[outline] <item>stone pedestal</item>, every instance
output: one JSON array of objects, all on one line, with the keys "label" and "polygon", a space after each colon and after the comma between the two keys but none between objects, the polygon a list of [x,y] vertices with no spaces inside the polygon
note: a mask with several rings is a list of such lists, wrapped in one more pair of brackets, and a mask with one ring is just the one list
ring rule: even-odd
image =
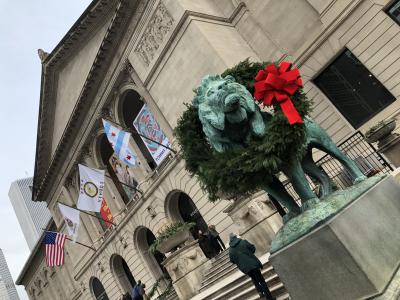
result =
[{"label": "stone pedestal", "polygon": [[390,139],[388,139],[386,143],[383,144],[379,143],[379,152],[380,152],[385,155],[390,162],[396,167],[400,167],[400,135],[396,134],[392,134]]},{"label": "stone pedestal", "polygon": [[228,214],[239,228],[238,234],[243,238],[247,240],[256,246],[256,255],[259,256],[269,252],[272,238],[273,238],[282,225],[282,219],[269,200],[265,193],[261,193],[258,197],[237,200],[230,205],[224,212]]},{"label": "stone pedestal", "polygon": [[388,176],[359,197],[335,216],[322,224],[311,232],[271,255],[270,260],[274,268],[290,294],[293,300],[326,299],[364,299],[382,294],[390,283],[400,263],[400,187],[395,181],[392,176]]},{"label": "stone pedestal", "polygon": [[201,285],[202,277],[209,262],[203,253],[196,240],[191,242],[180,249],[174,252],[169,256],[166,259],[163,264],[171,277],[174,288],[180,299],[183,300],[189,299],[199,292]]}]

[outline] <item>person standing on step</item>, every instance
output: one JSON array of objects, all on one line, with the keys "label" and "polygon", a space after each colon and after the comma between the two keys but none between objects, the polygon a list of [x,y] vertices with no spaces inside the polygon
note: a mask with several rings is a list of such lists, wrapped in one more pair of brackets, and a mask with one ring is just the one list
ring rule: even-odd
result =
[{"label": "person standing on step", "polygon": [[210,234],[206,234],[204,233],[200,230],[198,230],[198,242],[200,247],[207,258],[209,259],[213,258],[216,254],[214,247],[213,247]]},{"label": "person standing on step", "polygon": [[268,288],[264,278],[261,272],[262,267],[263,267],[259,259],[254,254],[256,249],[254,245],[250,243],[245,239],[241,239],[234,234],[232,232],[229,237],[230,237],[229,247],[229,257],[231,262],[237,265],[238,269],[245,274],[249,276],[252,280],[261,298],[265,297],[266,299],[271,300],[276,300],[272,295]]},{"label": "person standing on step", "polygon": [[216,230],[215,225],[209,225],[208,230],[209,231],[211,240],[216,253],[218,254],[225,250],[226,248],[222,240],[219,235],[218,231]]}]

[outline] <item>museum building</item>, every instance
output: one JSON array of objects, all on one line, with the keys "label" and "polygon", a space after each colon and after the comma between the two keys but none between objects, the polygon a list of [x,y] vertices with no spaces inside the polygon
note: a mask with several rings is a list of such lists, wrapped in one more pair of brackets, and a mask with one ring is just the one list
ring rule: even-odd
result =
[{"label": "museum building", "polygon": [[[300,68],[306,94],[313,102],[312,118],[324,128],[337,144],[354,141],[379,122],[400,118],[400,1],[378,0],[200,0],[94,0],[50,54],[39,49],[42,73],[33,194],[33,201],[46,201],[52,215],[46,230],[66,232],[66,224],[58,209],[59,202],[75,207],[79,191],[78,164],[106,170],[105,197],[116,226],[111,226],[96,218],[82,214],[77,240],[91,249],[67,241],[65,263],[62,267],[46,267],[41,238],[37,243],[17,280],[17,285],[24,285],[30,299],[121,299],[139,280],[145,283],[148,291],[154,290],[153,300],[164,293],[168,299],[259,299],[250,281],[228,262],[226,251],[211,260],[204,260],[204,254],[195,247],[178,257],[171,257],[149,248],[163,227],[177,221],[194,222],[197,229],[206,230],[208,225],[214,225],[227,246],[229,233],[236,232],[256,245],[258,255],[265,266],[263,273],[273,294],[282,299],[289,299],[289,294],[268,262],[270,241],[282,225],[282,214],[265,194],[260,192],[246,199],[230,199],[210,202],[197,180],[186,171],[173,130],[187,103],[193,98],[195,89],[204,75],[219,74],[247,58],[253,61],[291,61]],[[105,134],[102,119],[118,124],[124,129],[136,132],[135,121],[144,108],[156,120],[157,130],[166,136],[172,149],[160,159],[152,155],[145,140],[132,133],[131,146],[137,155],[135,167],[130,169],[118,164]],[[374,144],[377,150],[368,143],[357,141],[351,146],[354,156],[366,173],[389,172],[400,165],[400,138],[393,138],[389,144]],[[340,186],[345,180],[346,173],[335,169]],[[357,149],[356,143],[364,143],[369,150]],[[315,161],[324,158],[322,154],[315,152]]]}]

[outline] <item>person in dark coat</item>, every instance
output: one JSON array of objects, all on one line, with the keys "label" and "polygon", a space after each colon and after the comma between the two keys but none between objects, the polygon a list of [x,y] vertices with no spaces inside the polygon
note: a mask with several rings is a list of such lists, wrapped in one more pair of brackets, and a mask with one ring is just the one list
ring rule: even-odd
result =
[{"label": "person in dark coat", "polygon": [[200,247],[207,258],[209,259],[213,258],[216,254],[211,241],[210,236],[209,234],[205,234],[200,230],[198,230],[198,242]]},{"label": "person in dark coat", "polygon": [[219,253],[226,249],[226,248],[222,240],[219,235],[219,234],[214,225],[211,225],[208,227],[209,231],[211,240],[216,253],[218,254]]},{"label": "person in dark coat", "polygon": [[254,254],[256,249],[255,246],[250,243],[246,240],[238,238],[237,236],[231,233],[230,235],[229,250],[229,257],[231,262],[237,265],[240,271],[249,276],[252,280],[260,296],[260,297],[264,297],[269,300],[275,300],[269,290],[264,278],[261,273],[262,265],[260,261]]}]

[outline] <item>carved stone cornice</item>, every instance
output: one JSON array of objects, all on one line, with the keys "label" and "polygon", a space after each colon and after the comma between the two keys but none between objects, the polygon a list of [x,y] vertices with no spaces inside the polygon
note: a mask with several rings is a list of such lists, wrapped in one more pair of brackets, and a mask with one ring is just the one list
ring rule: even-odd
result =
[{"label": "carved stone cornice", "polygon": [[[68,144],[72,141],[71,137],[75,131],[79,129],[80,124],[82,123],[86,113],[90,107],[90,101],[94,98],[101,81],[98,76],[104,76],[108,64],[113,58],[113,53],[118,45],[118,43],[124,32],[124,29],[131,15],[135,13],[136,1],[124,0],[119,0],[114,16],[102,42],[93,63],[83,87],[80,95],[68,122],[63,135],[60,140],[52,158],[46,157],[51,162],[47,168],[44,165],[47,151],[43,151],[43,145],[49,141],[45,139],[46,134],[44,128],[39,124],[38,133],[38,146],[36,149],[36,158],[34,182],[33,195],[33,200],[42,199],[48,199],[43,196],[51,185],[50,180],[54,177],[57,167],[66,155],[66,150],[69,149]],[[49,99],[41,99],[39,118],[39,123],[43,123],[49,112],[44,113],[44,107]],[[46,88],[42,86],[42,92],[47,93]],[[102,3],[108,1],[99,0],[95,3]],[[43,75],[48,71],[44,70]],[[49,59],[48,57],[45,64]]]},{"label": "carved stone cornice", "polygon": [[156,51],[157,51],[165,39],[166,34],[171,31],[174,20],[163,3],[160,2],[154,12],[135,50],[135,51],[142,60],[145,65],[149,66],[155,56]]}]

